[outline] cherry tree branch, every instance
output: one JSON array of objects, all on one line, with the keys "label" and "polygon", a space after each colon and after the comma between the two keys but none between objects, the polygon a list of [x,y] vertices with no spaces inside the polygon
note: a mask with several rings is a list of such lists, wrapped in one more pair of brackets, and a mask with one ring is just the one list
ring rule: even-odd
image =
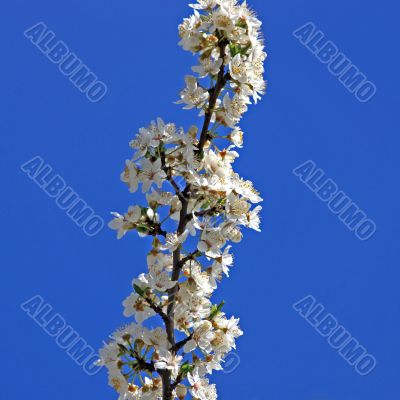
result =
[{"label": "cherry tree branch", "polygon": [[198,153],[202,158],[203,149],[206,142],[209,138],[208,135],[209,127],[211,122],[213,111],[215,107],[221,92],[230,78],[230,74],[225,72],[225,68],[224,59],[226,55],[225,49],[229,42],[226,38],[222,38],[219,43],[220,53],[220,57],[223,61],[218,74],[217,81],[215,86],[208,91],[210,95],[208,108],[205,114],[205,118],[202,130],[200,136],[198,147]]},{"label": "cherry tree branch", "polygon": [[175,344],[173,351],[176,353],[188,343],[193,337],[193,333],[186,338]]},{"label": "cherry tree branch", "polygon": [[[207,109],[196,152],[201,159],[203,156],[203,151],[206,141],[209,139],[208,134],[211,121],[217,101],[223,89],[230,78],[229,73],[225,73],[225,65],[224,61],[225,55],[225,48],[229,42],[224,38],[219,41],[220,56],[223,61],[219,71],[216,84],[209,91],[210,96]],[[165,324],[168,339],[171,345],[171,349],[175,354],[186,342],[175,343],[174,322],[175,296],[180,285],[176,285],[168,291],[168,300],[167,317]],[[188,212],[188,205],[191,198],[191,188],[189,183],[184,190],[177,192],[182,204],[177,232],[178,236],[182,235],[192,217]],[[163,386],[163,400],[172,400],[172,392],[180,382],[178,378],[173,385],[171,382],[171,375],[170,371],[164,370],[161,375]],[[171,280],[178,281],[184,262],[182,264],[180,247],[173,252],[173,270]],[[173,184],[171,185],[175,187],[170,178],[170,171],[166,172],[168,180]],[[162,162],[165,168],[165,153]],[[186,341],[191,340],[187,337]],[[179,379],[183,380],[183,376]]]}]

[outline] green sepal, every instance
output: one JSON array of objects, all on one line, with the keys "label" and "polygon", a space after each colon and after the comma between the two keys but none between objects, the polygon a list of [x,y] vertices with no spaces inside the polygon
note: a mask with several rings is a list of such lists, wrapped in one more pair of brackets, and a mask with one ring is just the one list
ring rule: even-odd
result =
[{"label": "green sepal", "polygon": [[190,373],[194,370],[195,366],[193,364],[189,364],[189,363],[187,360],[181,367],[181,372],[186,374]]},{"label": "green sepal", "polygon": [[219,314],[223,307],[225,303],[224,301],[220,301],[222,302],[218,305],[213,305],[211,311],[210,315],[208,319],[211,320],[212,320]]},{"label": "green sepal", "polygon": [[145,290],[144,290],[137,285],[135,284],[134,283],[133,287],[135,291],[139,296],[143,297],[145,293]]}]

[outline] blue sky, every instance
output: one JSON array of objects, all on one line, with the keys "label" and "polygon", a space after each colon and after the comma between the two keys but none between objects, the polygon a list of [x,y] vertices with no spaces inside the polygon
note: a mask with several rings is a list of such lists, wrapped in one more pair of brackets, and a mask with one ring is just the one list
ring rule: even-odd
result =
[{"label": "blue sky", "polygon": [[[392,0],[377,2],[355,0],[330,3],[315,1],[250,0],[262,20],[269,56],[267,64],[268,94],[259,105],[251,107],[241,125],[247,136],[236,167],[241,174],[253,180],[264,197],[263,233],[248,232],[235,250],[236,260],[230,279],[225,281],[216,297],[225,299],[227,312],[240,317],[245,336],[238,341],[239,366],[231,374],[213,374],[221,399],[274,400],[387,400],[400,397],[399,371],[399,260],[398,119],[399,54],[397,50],[399,3]],[[89,377],[19,306],[38,294],[96,349],[110,332],[127,321],[122,315],[121,301],[129,294],[131,279],[145,269],[145,255],[150,243],[132,235],[119,242],[107,227],[94,237],[87,236],[19,166],[38,155],[107,222],[110,211],[123,210],[139,201],[140,195],[131,196],[118,178],[125,159],[131,155],[128,143],[138,129],[159,116],[186,128],[200,121],[196,115],[173,104],[195,59],[177,46],[177,24],[191,12],[184,1],[60,1],[40,0],[33,2],[16,0],[3,5],[0,28],[2,42],[0,127],[2,134],[1,156],[2,202],[2,258],[3,274],[0,289],[4,311],[0,344],[3,356],[2,393],[6,399],[115,399],[114,391],[107,386],[105,372]],[[42,20],[107,86],[108,92],[101,101],[92,103],[22,33]],[[378,366],[369,374],[361,377],[295,309],[291,306],[310,294],[374,356]],[[375,96],[368,102],[360,103],[296,37],[291,33],[310,21],[378,88]],[[361,240],[291,171],[310,159],[376,224],[377,231],[369,240]]]}]

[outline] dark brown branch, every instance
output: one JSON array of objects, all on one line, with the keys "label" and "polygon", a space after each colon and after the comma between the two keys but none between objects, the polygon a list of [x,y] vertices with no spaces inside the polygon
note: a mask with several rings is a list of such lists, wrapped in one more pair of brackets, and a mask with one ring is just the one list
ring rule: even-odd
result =
[{"label": "dark brown branch", "polygon": [[166,165],[166,160],[165,153],[166,152],[162,151],[161,156],[162,170],[166,173],[167,179],[170,183],[174,189],[181,202],[184,198],[180,188],[179,187],[173,178],[171,168]]},{"label": "dark brown branch", "polygon": [[153,362],[149,363],[135,350],[134,349],[130,349],[130,350],[123,345],[119,343],[119,348],[123,350],[122,351],[127,353],[132,357],[136,359],[137,360],[131,363],[134,364],[134,368],[141,371],[147,371],[151,373],[155,372],[156,371]]},{"label": "dark brown branch", "polygon": [[188,261],[195,260],[196,256],[200,255],[201,254],[200,252],[196,250],[180,260],[179,263],[179,267],[182,268]]},{"label": "dark brown branch", "polygon": [[188,215],[188,219],[190,220],[193,218],[193,214],[194,215],[198,217],[210,216],[217,215],[223,212],[223,206],[215,206],[211,208],[210,209],[198,211]]},{"label": "dark brown branch", "polygon": [[[209,137],[209,129],[210,125],[217,101],[224,87],[230,78],[229,72],[225,73],[225,66],[224,61],[225,55],[225,48],[229,43],[226,38],[222,38],[219,43],[220,51],[220,56],[223,61],[217,79],[215,86],[209,90],[210,96],[204,122],[196,152],[199,157],[202,158],[205,144]],[[166,166],[165,153],[161,154],[162,167],[166,174],[168,179],[175,190],[182,204],[177,234],[179,237],[185,230],[187,225],[191,218],[190,213],[188,216],[188,205],[191,195],[191,186],[188,184],[182,192],[173,180],[171,170]],[[166,327],[167,336],[173,352],[178,351],[185,343],[175,343],[174,322],[175,296],[180,285],[176,285],[168,291],[168,300],[167,317],[164,322]],[[161,376],[163,385],[163,400],[172,400],[172,392],[184,378],[184,375],[181,371],[174,383],[171,383],[171,372],[167,370],[159,371]],[[171,278],[174,281],[178,281],[183,264],[181,258],[180,247],[173,252],[173,270]]]},{"label": "dark brown branch", "polygon": [[172,391],[175,390],[178,385],[182,382],[185,377],[185,373],[182,371],[180,371],[174,383],[171,384],[171,389]]},{"label": "dark brown branch", "polygon": [[176,354],[180,349],[184,347],[186,343],[188,343],[193,337],[193,332],[192,334],[183,340],[179,341],[181,342],[176,343],[173,349],[173,350]]},{"label": "dark brown branch", "polygon": [[183,195],[179,187],[176,183],[174,179],[172,178],[171,173],[169,168],[166,168],[170,171],[167,174],[167,178],[168,180],[171,184],[180,200],[182,201],[183,197]]},{"label": "dark brown branch", "polygon": [[150,299],[146,297],[143,296],[143,298],[147,303],[151,309],[159,315],[163,320],[165,324],[166,324],[168,320],[168,316],[166,315],[162,309],[162,307],[156,304]]},{"label": "dark brown branch", "polygon": [[[220,68],[216,84],[213,88],[210,89],[210,97],[208,107],[205,116],[203,127],[201,132],[197,151],[200,156],[202,155],[204,146],[206,141],[212,117],[217,100],[222,90],[230,77],[229,73],[225,73],[225,64],[223,62]],[[182,205],[179,224],[177,232],[178,236],[183,233],[190,219],[187,212],[190,193],[191,190],[190,185],[187,185],[180,198]],[[174,308],[175,296],[178,289],[178,284],[175,287],[169,290],[169,303],[167,313],[169,319],[171,320],[168,326],[167,332],[169,340],[173,348],[175,346],[174,329]],[[177,281],[179,278],[182,266],[180,258],[180,250],[179,248],[173,252],[173,267],[172,280]],[[227,39],[222,39],[219,44],[220,50],[220,56],[224,61],[225,55],[225,48],[228,43]]]},{"label": "dark brown branch", "polygon": [[165,237],[166,237],[167,233],[167,232],[162,229],[160,224],[154,224],[154,227],[153,225],[152,229],[149,234],[153,236],[155,236],[159,235]]},{"label": "dark brown branch", "polygon": [[[167,333],[171,346],[174,347],[175,346],[174,325],[174,316],[175,296],[178,290],[178,285],[176,285],[168,291],[169,298],[169,302],[167,312],[168,319],[170,320],[167,329]],[[177,230],[177,234],[178,236],[182,235],[186,228],[188,222],[187,215],[189,198],[188,197],[190,194],[190,186],[187,186],[183,192],[184,198],[182,202],[182,207],[180,211],[180,217],[179,224]],[[180,273],[182,267],[180,263],[180,247],[173,252],[173,270],[171,280],[174,281],[178,281]]]},{"label": "dark brown branch", "polygon": [[156,371],[153,363],[148,363],[135,352],[135,357],[137,361],[137,365],[140,370],[147,371],[151,373],[153,373]]},{"label": "dark brown branch", "polygon": [[163,400],[172,400],[173,396],[172,395],[173,389],[171,383],[171,371],[167,370],[160,370],[162,371],[158,371],[160,375],[162,380],[163,392]]},{"label": "dark brown branch", "polygon": [[[218,99],[224,87],[230,78],[230,74],[225,72],[225,66],[224,61],[220,68],[217,79],[216,85],[212,88],[209,91],[210,96],[208,108],[205,114],[205,118],[198,145],[198,154],[202,157],[204,146],[208,138],[209,127],[211,122],[212,117]],[[219,46],[220,48],[220,57],[223,61],[226,55],[225,48],[228,44],[228,40],[224,38],[225,39],[220,40]]]},{"label": "dark brown branch", "polygon": [[[203,127],[201,132],[197,151],[201,156],[205,144],[215,106],[218,98],[222,90],[226,84],[229,78],[229,73],[225,73],[225,64],[222,63],[215,86],[210,89],[210,97],[208,107],[205,116]],[[169,303],[167,313],[168,319],[170,320],[167,326],[167,333],[172,349],[175,345],[174,328],[174,316],[175,296],[178,289],[178,284],[168,291],[169,297]],[[190,193],[191,190],[190,185],[187,185],[184,191],[179,193],[181,194],[180,199],[182,203],[182,207],[180,211],[180,216],[179,225],[177,231],[178,236],[183,233],[190,219],[187,212]],[[179,248],[173,252],[173,270],[171,279],[175,281],[179,279],[180,273],[182,266],[180,258],[180,250]],[[225,48],[228,43],[227,39],[221,39],[219,44],[220,50],[220,56],[224,61],[225,55]],[[165,153],[163,162],[165,167]]]}]

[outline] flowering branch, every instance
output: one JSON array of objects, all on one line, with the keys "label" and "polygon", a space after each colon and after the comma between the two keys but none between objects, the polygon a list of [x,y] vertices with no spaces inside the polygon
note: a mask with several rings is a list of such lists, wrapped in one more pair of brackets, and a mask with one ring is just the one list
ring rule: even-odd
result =
[{"label": "flowering branch", "polygon": [[[113,213],[114,218],[109,225],[120,239],[131,231],[135,231],[142,237],[152,237],[152,247],[147,257],[148,272],[133,280],[133,292],[123,301],[125,317],[135,317],[136,322],[117,330],[100,352],[100,363],[108,367],[110,383],[120,395],[119,400],[184,400],[188,394],[195,400],[213,400],[217,398],[216,387],[205,377],[214,370],[220,370],[226,356],[235,346],[235,339],[242,335],[237,319],[227,317],[223,311],[223,302],[218,305],[212,303],[211,297],[224,275],[228,276],[233,260],[230,243],[242,241],[242,226],[259,231],[261,206],[252,206],[262,200],[250,181],[242,179],[233,169],[233,163],[239,155],[234,149],[243,146],[243,134],[238,125],[252,98],[256,104],[265,89],[263,64],[266,56],[260,34],[261,23],[245,2],[241,5],[235,0],[198,0],[197,4],[192,4],[195,13],[179,26],[180,44],[184,49],[199,55],[199,64],[191,68],[198,76],[185,76],[186,86],[180,93],[179,104],[183,104],[185,109],[198,109],[204,119],[200,132],[195,125],[187,131],[158,119],[145,128],[141,128],[129,145],[134,149],[134,156],[126,162],[121,178],[134,194],[140,185],[147,201],[147,206],[132,205],[125,214]],[[155,316],[160,318],[162,325],[154,329],[145,328],[143,321]],[[171,232],[162,225],[168,220],[176,223],[176,229]],[[209,90],[205,89],[201,83],[206,78],[210,78]],[[227,139],[229,146],[219,150]]]},{"label": "flowering branch", "polygon": [[[215,86],[209,90],[210,100],[209,98],[209,103],[200,137],[198,147],[198,154],[202,155],[203,150],[206,140],[211,138],[208,135],[209,127],[216,104],[222,90],[224,88],[230,77],[229,72],[225,73],[225,65],[223,61],[220,67],[218,74],[217,82]],[[218,45],[220,53],[220,59],[223,60],[225,59],[225,49],[229,42],[226,38],[223,37],[219,40]]]}]

